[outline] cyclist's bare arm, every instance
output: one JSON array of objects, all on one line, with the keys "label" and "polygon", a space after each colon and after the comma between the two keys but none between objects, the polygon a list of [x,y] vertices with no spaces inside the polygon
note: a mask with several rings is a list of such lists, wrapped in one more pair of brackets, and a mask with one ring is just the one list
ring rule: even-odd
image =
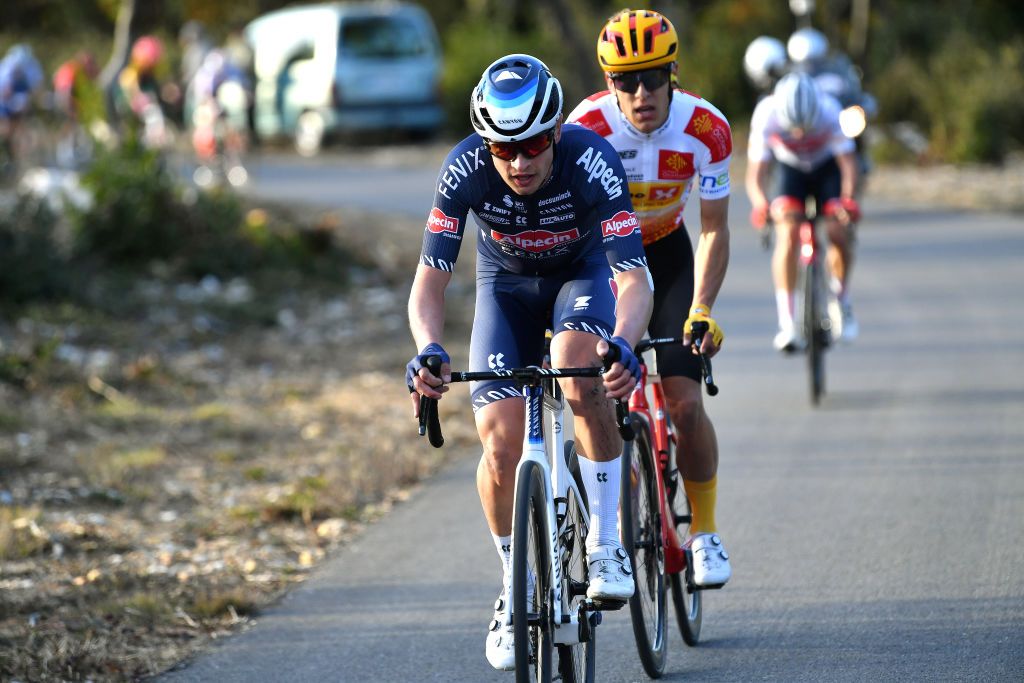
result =
[{"label": "cyclist's bare arm", "polygon": [[[729,258],[728,197],[712,200],[702,199],[700,203],[701,223],[701,231],[695,253],[695,274],[694,293],[691,306],[702,304],[713,307],[725,277]],[[705,352],[712,356],[717,349],[707,347]]]},{"label": "cyclist's bare arm", "polygon": [[835,156],[836,162],[840,170],[841,180],[840,196],[844,198],[851,199],[855,198],[855,194],[859,171],[855,151],[837,155]]},{"label": "cyclist's bare arm", "polygon": [[755,206],[767,205],[769,202],[765,189],[767,186],[771,163],[767,161],[748,161],[745,183],[747,193],[752,205]]},{"label": "cyclist's bare arm", "polygon": [[[617,288],[616,323],[613,335],[624,338],[633,346],[641,339],[647,327],[653,308],[653,293],[649,272],[645,267],[620,272],[614,276]],[[604,376],[604,385],[610,398],[626,398],[635,384],[635,378],[624,372],[621,363],[615,363]],[[600,342],[598,352],[601,353],[604,349]]]},{"label": "cyclist's bare arm", "polygon": [[[417,269],[410,295],[408,307],[409,324],[417,349],[421,349],[431,342],[441,343],[443,338],[445,295],[446,288],[452,277],[452,273],[420,264]],[[440,378],[431,375],[427,368],[422,368],[414,381],[416,393],[409,394],[418,412],[419,393],[432,398],[440,398],[447,387],[434,388],[440,383]],[[442,365],[441,374],[450,378],[450,365]]]}]

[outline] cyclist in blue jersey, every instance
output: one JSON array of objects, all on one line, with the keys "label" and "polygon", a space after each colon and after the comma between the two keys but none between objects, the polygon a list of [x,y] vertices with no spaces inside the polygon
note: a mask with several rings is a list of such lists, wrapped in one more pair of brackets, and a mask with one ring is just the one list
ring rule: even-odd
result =
[{"label": "cyclist in blue jersey", "polygon": [[[632,571],[616,530],[622,443],[616,429],[611,398],[628,398],[640,369],[632,350],[646,328],[652,307],[652,286],[623,168],[615,151],[602,137],[583,127],[562,124],[563,94],[559,83],[542,62],[528,55],[507,55],[487,67],[471,96],[471,119],[475,132],[454,147],[440,169],[434,204],[427,221],[421,257],[409,300],[410,329],[420,353],[407,365],[407,380],[417,411],[419,394],[440,399],[450,378],[449,358],[442,347],[445,291],[451,278],[471,210],[477,225],[477,297],[470,352],[470,370],[521,367],[542,362],[545,329],[552,328],[551,359],[554,366],[597,366],[612,344],[618,347],[622,357],[602,378],[560,381],[573,414],[580,464],[592,517],[587,543],[590,582],[587,596],[601,600],[626,600],[635,592]],[[514,668],[512,629],[504,626],[511,578],[510,552],[515,471],[523,444],[524,404],[520,390],[510,381],[475,382],[471,387],[472,404],[483,451],[477,473],[477,485],[484,513],[504,569],[503,583],[486,640],[486,658],[496,669]],[[442,356],[441,378],[422,367],[423,355]]]}]

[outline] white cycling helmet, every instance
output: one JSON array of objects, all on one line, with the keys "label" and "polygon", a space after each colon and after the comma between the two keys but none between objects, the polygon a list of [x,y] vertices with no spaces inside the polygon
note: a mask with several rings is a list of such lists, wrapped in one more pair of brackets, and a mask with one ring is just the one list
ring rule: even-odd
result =
[{"label": "white cycling helmet", "polygon": [[479,83],[472,92],[470,107],[471,121],[475,131],[486,140],[498,142],[514,142],[554,129],[562,110],[563,96],[560,84],[543,62],[533,57],[522,54],[511,54],[496,60],[484,72]]},{"label": "white cycling helmet", "polygon": [[779,81],[773,92],[775,107],[780,122],[786,129],[799,128],[806,130],[812,128],[817,121],[819,112],[819,91],[813,79],[807,73],[795,72],[786,75]]},{"label": "white cycling helmet", "polygon": [[747,76],[756,87],[763,90],[769,89],[784,69],[787,58],[786,48],[780,40],[770,36],[760,36],[750,43],[744,54],[744,68]]},{"label": "white cycling helmet", "polygon": [[798,30],[792,34],[787,43],[787,50],[790,60],[798,64],[823,60],[827,56],[829,48],[828,40],[823,33],[813,28],[806,27]]}]

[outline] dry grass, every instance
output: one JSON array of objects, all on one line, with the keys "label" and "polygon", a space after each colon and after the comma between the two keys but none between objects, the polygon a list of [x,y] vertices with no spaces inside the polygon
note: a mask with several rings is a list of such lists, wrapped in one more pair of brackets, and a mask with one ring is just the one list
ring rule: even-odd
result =
[{"label": "dry grass", "polygon": [[[362,274],[361,286],[347,292],[288,292],[278,306],[290,312],[275,326],[237,316],[212,328],[194,323],[212,309],[182,304],[168,287],[138,322],[90,311],[42,309],[23,313],[7,327],[0,319],[0,354],[19,380],[0,383],[0,680],[45,681],[79,680],[108,681],[138,680],[159,673],[251,619],[408,490],[457,449],[435,451],[417,440],[401,370],[413,348],[405,327],[403,279],[381,272]],[[451,445],[473,442],[472,423],[465,412],[445,425]],[[422,230],[397,221],[370,227],[378,235]],[[401,266],[411,272],[418,244],[404,238],[409,252]],[[35,350],[48,343],[54,348],[43,364]],[[468,405],[449,401],[448,412],[467,411]],[[350,222],[366,231],[367,218]]]}]

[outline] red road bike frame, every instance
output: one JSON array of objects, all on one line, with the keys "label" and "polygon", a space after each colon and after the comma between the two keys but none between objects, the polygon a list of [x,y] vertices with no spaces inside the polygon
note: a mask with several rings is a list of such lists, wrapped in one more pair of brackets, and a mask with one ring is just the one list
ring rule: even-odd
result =
[{"label": "red road bike frame", "polygon": [[[674,515],[669,506],[665,482],[666,473],[670,471],[677,443],[676,436],[670,422],[664,391],[660,381],[649,381],[649,370],[641,354],[637,354],[640,361],[641,376],[636,388],[629,399],[629,409],[645,418],[649,426],[651,434],[651,446],[658,462],[656,473],[659,494],[658,501],[665,558],[666,575],[682,572],[686,567],[686,555],[676,529]],[[648,387],[651,397],[648,401]]]}]

